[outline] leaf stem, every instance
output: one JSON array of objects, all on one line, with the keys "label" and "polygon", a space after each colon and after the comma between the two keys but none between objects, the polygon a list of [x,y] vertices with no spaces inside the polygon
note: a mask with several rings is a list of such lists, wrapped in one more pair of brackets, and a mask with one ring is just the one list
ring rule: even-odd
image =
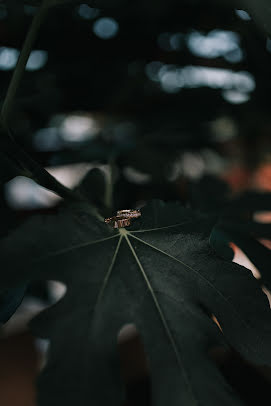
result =
[{"label": "leaf stem", "polygon": [[22,50],[18,59],[17,64],[12,77],[10,84],[8,88],[7,94],[2,107],[0,119],[3,127],[6,128],[8,127],[8,120],[13,106],[14,100],[16,93],[24,72],[25,68],[39,29],[43,22],[46,16],[49,8],[45,6],[46,0],[44,0],[37,13],[34,17],[32,21],[31,25],[24,42]]},{"label": "leaf stem", "polygon": [[108,166],[108,170],[106,178],[106,182],[104,200],[105,206],[108,208],[112,208],[113,204],[113,196],[114,176],[114,160],[112,157],[109,161]]},{"label": "leaf stem", "polygon": [[66,187],[62,184],[55,178],[41,165],[37,162],[22,149],[16,142],[11,134],[10,130],[6,130],[9,136],[5,143],[2,147],[4,154],[15,162],[21,171],[21,176],[26,176],[32,179],[41,186],[54,192],[63,198],[68,198],[74,200],[84,200],[80,195]]},{"label": "leaf stem", "polygon": [[44,0],[33,19],[30,27],[25,39],[20,55],[9,86],[7,92],[7,94],[2,107],[0,118],[0,122],[1,128],[8,138],[5,143],[4,148],[4,152],[14,161],[18,164],[24,175],[29,177],[45,188],[49,189],[64,198],[67,198],[75,200],[83,200],[80,196],[59,182],[37,162],[28,155],[15,141],[10,130],[8,122],[18,88],[22,78],[30,54],[38,33],[39,29],[47,15],[48,9],[48,1]]}]

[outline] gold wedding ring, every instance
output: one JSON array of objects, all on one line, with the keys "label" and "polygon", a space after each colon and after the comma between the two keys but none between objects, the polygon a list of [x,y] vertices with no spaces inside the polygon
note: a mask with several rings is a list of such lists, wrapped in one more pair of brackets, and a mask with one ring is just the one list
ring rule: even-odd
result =
[{"label": "gold wedding ring", "polygon": [[141,216],[141,214],[140,210],[134,209],[124,209],[126,210],[121,210],[117,211],[117,217],[126,218],[137,218]]},{"label": "gold wedding ring", "polygon": [[105,223],[110,225],[114,228],[121,228],[126,227],[131,225],[131,219],[137,218],[141,216],[141,214],[140,210],[134,209],[126,209],[122,210],[118,210],[116,216],[105,218]]}]

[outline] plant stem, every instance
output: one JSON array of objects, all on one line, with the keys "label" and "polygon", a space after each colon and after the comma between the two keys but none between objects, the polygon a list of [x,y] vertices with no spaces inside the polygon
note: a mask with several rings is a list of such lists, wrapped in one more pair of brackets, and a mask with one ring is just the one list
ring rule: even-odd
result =
[{"label": "plant stem", "polygon": [[37,13],[34,17],[32,21],[31,25],[24,42],[22,50],[18,59],[17,64],[12,77],[10,84],[8,88],[7,94],[2,107],[1,113],[0,120],[4,128],[8,128],[8,121],[13,105],[14,100],[16,93],[24,72],[25,68],[39,29],[47,14],[48,8],[45,6],[46,0],[45,0],[39,8]]},{"label": "plant stem", "polygon": [[60,196],[65,199],[66,198],[74,200],[82,200],[82,197],[78,194],[66,187],[55,179],[51,174],[30,156],[15,142],[10,130],[7,130],[8,134],[7,138],[2,146],[2,149],[6,156],[12,160],[17,166],[21,171],[18,175],[26,176],[32,179],[41,186],[54,192]]},{"label": "plant stem", "polygon": [[3,131],[7,136],[7,139],[4,146],[4,152],[15,162],[16,162],[24,175],[29,177],[45,188],[49,189],[64,198],[67,198],[75,200],[83,200],[80,196],[59,182],[37,162],[30,157],[16,142],[11,133],[8,122],[18,87],[22,78],[30,53],[38,33],[39,29],[47,14],[48,8],[45,4],[49,1],[44,0],[33,20],[25,40],[15,69],[4,101],[0,117],[0,124]]},{"label": "plant stem", "polygon": [[114,167],[114,161],[112,157],[109,161],[108,166],[108,172],[106,175],[106,180],[105,191],[104,202],[106,207],[108,208],[112,208],[113,204],[113,187],[114,181],[113,177]]}]

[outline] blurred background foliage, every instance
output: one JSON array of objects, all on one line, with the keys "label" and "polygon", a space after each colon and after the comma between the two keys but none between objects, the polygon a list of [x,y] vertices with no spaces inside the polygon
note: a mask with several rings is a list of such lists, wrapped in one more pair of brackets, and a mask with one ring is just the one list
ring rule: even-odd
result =
[{"label": "blurred background foliage", "polygon": [[[195,1],[169,2],[161,1],[131,4],[127,2],[96,2],[104,8],[92,7],[87,4],[66,4],[51,9],[37,40],[28,62],[23,82],[19,90],[12,115],[11,126],[17,142],[42,164],[69,178],[72,186],[83,173],[85,164],[98,165],[114,161],[116,178],[122,190],[127,185],[130,203],[152,197],[180,197],[182,178],[197,178],[206,173],[226,177],[237,190],[245,182],[259,184],[253,177],[258,170],[269,163],[271,156],[269,135],[270,125],[270,91],[269,68],[271,56],[271,42],[246,11],[230,7],[224,3]],[[1,4],[0,13],[1,46],[0,50],[1,96],[3,100],[26,33],[37,7],[13,0]],[[8,196],[13,189],[24,190],[31,181],[17,178],[9,187]],[[75,174],[73,183],[65,168]]]}]

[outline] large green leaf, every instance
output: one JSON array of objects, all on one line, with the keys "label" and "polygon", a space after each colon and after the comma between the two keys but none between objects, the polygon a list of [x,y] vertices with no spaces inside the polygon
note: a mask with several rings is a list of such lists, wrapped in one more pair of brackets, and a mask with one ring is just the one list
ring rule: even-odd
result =
[{"label": "large green leaf", "polygon": [[14,313],[21,303],[25,295],[26,289],[27,289],[27,285],[21,285],[21,286],[5,291],[0,295],[0,323],[4,323],[7,322]]},{"label": "large green leaf", "polygon": [[233,242],[246,254],[253,264],[257,267],[261,274],[263,283],[271,290],[271,271],[270,267],[271,261],[271,251],[259,241],[263,239],[271,240],[271,224],[259,222],[254,217],[254,213],[270,211],[271,205],[271,193],[265,193],[249,192],[231,202],[228,207],[221,216],[220,219],[212,231],[211,242],[216,249],[221,253],[229,250],[228,246],[229,242]]},{"label": "large green leaf", "polygon": [[188,181],[188,185],[187,189],[188,199],[190,206],[194,209],[204,213],[221,213],[230,200],[230,189],[228,184],[222,180],[212,175],[203,175],[200,179]]},{"label": "large green leaf", "polygon": [[221,180],[208,176],[206,176],[196,182],[191,182],[189,186],[189,199],[192,207],[200,211],[208,213],[216,213],[218,220],[210,236],[210,242],[214,249],[224,257],[229,259],[233,259],[234,253],[229,245],[232,241],[242,250],[261,273],[263,283],[271,290],[271,272],[270,268],[271,258],[271,251],[265,245],[261,243],[261,239],[271,240],[271,224],[258,221],[254,214],[261,212],[270,212],[271,206],[271,194],[267,193],[251,191],[244,193],[237,197],[230,196],[230,191],[228,185]]},{"label": "large green leaf", "polygon": [[[1,243],[2,269],[9,269],[1,274],[1,289],[10,288],[27,280],[40,279],[45,280],[52,279],[61,281],[67,285],[67,293],[61,301],[41,314],[32,325],[38,334],[51,340],[50,356],[39,383],[39,405],[66,406],[77,404],[84,405],[121,405],[124,397],[124,387],[120,377],[117,347],[117,336],[120,329],[125,323],[135,323],[142,337],[150,363],[153,405],[238,405],[242,403],[224,380],[207,353],[214,346],[225,340],[250,361],[263,364],[271,364],[271,321],[268,303],[257,282],[246,269],[216,256],[208,243],[208,236],[213,225],[213,219],[206,216],[201,216],[176,204],[165,204],[155,201],[142,210],[142,216],[130,228],[115,230],[92,216],[87,210],[87,206],[79,206],[62,210],[58,215],[34,217]],[[210,317],[214,313],[223,328],[224,337]]]},{"label": "large green leaf", "polygon": [[10,159],[0,152],[0,184],[7,182],[19,174],[20,175],[21,174],[19,169],[16,166]]}]

